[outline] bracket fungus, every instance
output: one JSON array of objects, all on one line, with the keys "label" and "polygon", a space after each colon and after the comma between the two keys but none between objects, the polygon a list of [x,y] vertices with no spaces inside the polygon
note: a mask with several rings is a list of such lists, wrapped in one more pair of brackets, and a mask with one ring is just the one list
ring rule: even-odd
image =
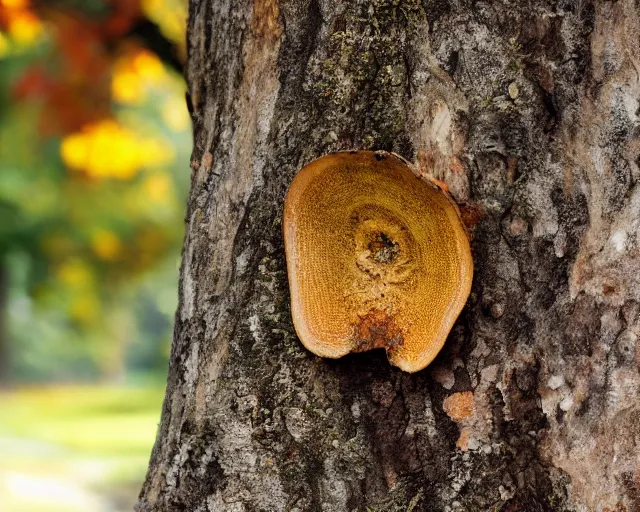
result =
[{"label": "bracket fungus", "polygon": [[473,264],[468,236],[455,203],[436,181],[418,176],[406,161],[389,152],[352,151],[326,155],[305,166],[293,179],[285,200],[283,230],[294,327],[304,346],[320,357],[338,358],[349,353],[385,348],[390,363],[408,372],[416,372],[426,367],[441,349],[470,292],[473,270]]}]

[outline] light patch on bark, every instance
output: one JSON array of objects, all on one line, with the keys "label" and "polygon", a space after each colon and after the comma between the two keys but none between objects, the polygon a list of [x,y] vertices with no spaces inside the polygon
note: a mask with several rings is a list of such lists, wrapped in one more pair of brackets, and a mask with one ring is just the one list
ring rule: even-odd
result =
[{"label": "light patch on bark", "polygon": [[[221,171],[222,175],[215,201],[215,207],[209,219],[210,236],[215,242],[212,252],[213,257],[212,266],[218,277],[213,294],[222,295],[228,287],[233,274],[232,255],[234,248],[234,241],[244,215],[247,202],[254,186],[259,185],[265,163],[264,159],[265,145],[280,84],[276,70],[276,61],[278,53],[280,28],[277,24],[278,5],[272,0],[255,0],[252,22],[254,31],[243,51],[244,73],[238,96],[238,125],[231,141],[230,159],[228,167]],[[211,138],[215,130],[211,126],[207,132]],[[206,118],[215,120],[215,115]]]},{"label": "light patch on bark", "polygon": [[527,183],[527,194],[535,211],[535,221],[532,226],[533,236],[537,238],[550,238],[558,233],[559,227],[557,212],[550,195],[553,183],[557,182],[562,173],[560,166],[554,165],[547,158],[545,173],[539,173]]},{"label": "light patch on bark", "polygon": [[324,472],[325,476],[321,481],[321,490],[320,494],[322,499],[321,507],[324,512],[340,512],[348,509],[347,503],[348,497],[348,493],[346,483],[340,479],[339,473],[334,467],[336,461],[331,457],[324,460]]},{"label": "light patch on bark", "polygon": [[185,243],[182,283],[181,295],[182,297],[182,305],[180,315],[182,321],[186,321],[191,318],[194,310],[196,297],[196,283],[194,280],[193,273],[195,270],[192,265],[193,257],[193,247],[192,238],[195,231],[195,224],[194,220],[199,210],[196,210],[191,217],[187,227]]},{"label": "light patch on bark", "polygon": [[185,384],[189,390],[193,390],[197,381],[199,376],[198,367],[199,359],[198,361],[199,349],[200,344],[196,341],[189,348],[189,355],[187,359],[184,364]]},{"label": "light patch on bark", "polygon": [[[413,137],[416,164],[420,171],[446,183],[455,200],[462,201],[469,199],[469,186],[468,177],[462,159],[462,152],[466,143],[464,130],[456,124],[454,116],[457,111],[466,112],[469,107],[463,94],[456,90],[450,77],[441,70],[429,43],[428,23],[423,29],[424,44],[417,49],[419,66],[413,72],[412,80],[416,83],[416,90],[410,102],[407,123],[409,127],[409,132]],[[428,80],[431,75],[438,77],[441,80]]]},{"label": "light patch on bark", "polygon": [[216,336],[219,341],[210,357],[204,364],[204,369],[196,385],[195,416],[196,425],[202,425],[204,421],[208,416],[211,407],[214,402],[213,400],[219,379],[228,350],[228,340],[226,335]]},{"label": "light patch on bark", "polygon": [[[611,196],[614,187],[605,188],[605,184],[612,181],[612,174],[616,165],[615,158],[605,147],[607,133],[602,130],[602,120],[614,118],[616,122],[636,124],[637,114],[633,107],[640,95],[640,76],[637,64],[640,59],[638,40],[640,33],[640,24],[637,10],[630,0],[613,5],[604,4],[598,8],[597,28],[592,39],[592,55],[596,75],[604,82],[596,99],[585,96],[582,101],[583,120],[574,137],[569,137],[568,145],[573,144],[577,151],[570,158],[568,165],[584,170],[587,179],[589,204],[590,224],[572,272],[571,289],[573,298],[582,291],[611,304],[620,305],[632,294],[636,300],[640,298],[640,276],[636,270],[640,261],[637,256],[618,261],[618,250],[611,246],[605,246],[605,242],[617,232],[637,232],[640,215],[640,190],[636,187],[626,208],[605,218],[609,203],[618,198]],[[638,174],[636,159],[638,152],[637,148],[630,153],[629,167]],[[619,236],[616,246],[620,247]]]},{"label": "light patch on bark", "polygon": [[485,367],[480,371],[479,382],[474,389],[473,415],[460,424],[463,429],[461,436],[464,432],[464,447],[473,450],[477,449],[483,444],[489,444],[491,433],[494,427],[492,419],[493,419],[489,390],[493,388],[498,379],[499,365],[491,365]]},{"label": "light patch on bark", "polygon": [[[559,386],[548,393],[541,390],[543,408],[552,424],[545,448],[555,465],[567,472],[572,482],[571,489],[579,510],[598,510],[628,503],[622,499],[625,478],[638,474],[640,436],[637,391],[640,387],[639,367],[626,365],[624,354],[612,352],[612,344],[620,327],[618,320],[619,308],[630,301],[640,299],[640,258],[636,239],[640,222],[640,188],[636,185],[622,208],[615,208],[622,198],[616,196],[616,175],[624,163],[614,149],[620,142],[610,143],[611,125],[637,125],[637,99],[640,95],[640,83],[637,63],[640,58],[640,16],[633,0],[626,0],[615,3],[596,3],[596,20],[591,42],[591,59],[598,91],[594,93],[586,91],[581,100],[581,118],[578,126],[564,127],[564,147],[575,148],[564,163],[567,175],[565,193],[570,196],[580,175],[585,181],[580,184],[588,200],[589,224],[571,272],[570,289],[572,301],[585,292],[604,307],[614,308],[609,316],[603,315],[601,321],[603,332],[597,342],[592,342],[593,354],[571,378],[571,386]],[[580,407],[597,398],[595,389],[606,390],[602,414],[593,425],[577,413]],[[624,152],[629,160],[626,165],[634,180],[638,180],[637,145],[631,141]],[[564,415],[562,424],[555,422],[559,410]],[[638,318],[630,318],[632,329],[636,328]]]}]

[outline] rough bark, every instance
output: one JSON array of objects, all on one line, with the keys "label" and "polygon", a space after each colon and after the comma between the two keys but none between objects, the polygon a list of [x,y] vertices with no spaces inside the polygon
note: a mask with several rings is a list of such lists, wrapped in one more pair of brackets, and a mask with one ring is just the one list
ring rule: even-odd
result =
[{"label": "rough bark", "polygon": [[[603,1],[337,0],[192,0],[190,4],[188,81],[195,137],[178,310],[162,421],[138,507],[140,511],[640,510],[640,365],[639,178],[640,8],[634,0]],[[441,355],[426,370],[410,375],[389,366],[382,351],[323,361],[302,349],[290,321],[280,218],[286,187],[298,169],[323,153],[352,148],[392,150],[446,181],[459,202],[466,202],[476,269],[473,292]]]}]

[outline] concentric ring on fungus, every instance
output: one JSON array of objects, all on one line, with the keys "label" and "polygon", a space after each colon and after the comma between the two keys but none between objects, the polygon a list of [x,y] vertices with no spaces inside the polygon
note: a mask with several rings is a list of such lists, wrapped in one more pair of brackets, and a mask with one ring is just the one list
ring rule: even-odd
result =
[{"label": "concentric ring on fungus", "polygon": [[311,162],[296,175],[286,195],[283,222],[284,238],[294,326],[301,341],[310,351],[321,357],[338,358],[348,353],[384,348],[391,363],[408,372],[416,372],[427,366],[441,349],[470,292],[473,272],[473,263],[467,234],[454,201],[435,182],[417,176],[405,161],[393,154],[382,152],[361,151],[330,154]]}]

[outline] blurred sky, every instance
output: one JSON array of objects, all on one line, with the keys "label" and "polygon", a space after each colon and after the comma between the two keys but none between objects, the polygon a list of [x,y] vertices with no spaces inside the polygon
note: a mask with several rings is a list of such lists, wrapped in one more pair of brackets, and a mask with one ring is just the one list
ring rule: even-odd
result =
[{"label": "blurred sky", "polygon": [[114,512],[132,509],[145,472],[159,418],[175,309],[185,201],[188,189],[191,130],[181,69],[185,54],[186,0],[0,0],[0,512]]}]

